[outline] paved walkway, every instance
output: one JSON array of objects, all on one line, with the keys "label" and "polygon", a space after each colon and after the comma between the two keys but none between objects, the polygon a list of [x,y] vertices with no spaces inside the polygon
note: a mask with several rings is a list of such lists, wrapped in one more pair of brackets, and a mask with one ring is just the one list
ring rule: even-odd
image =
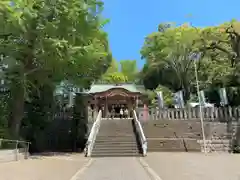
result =
[{"label": "paved walkway", "polygon": [[240,154],[216,153],[205,154],[201,153],[169,153],[149,153],[144,159],[153,170],[164,180],[240,180]]},{"label": "paved walkway", "polygon": [[85,165],[89,160],[88,158],[83,157],[83,155],[71,155],[67,156],[62,156],[42,157],[38,157],[33,159],[18,161],[9,162],[5,163],[0,163],[0,180],[71,180],[71,179],[75,173]]},{"label": "paved walkway", "polygon": [[77,177],[76,180],[151,180],[150,176],[147,172],[141,165],[138,159],[134,157],[122,157],[118,158],[95,158],[89,168],[85,170],[82,174]]},{"label": "paved walkway", "polygon": [[239,169],[240,165],[240,155],[228,154],[209,154],[205,155],[201,153],[148,153],[148,156],[143,158],[132,157],[106,158],[100,158],[90,159],[78,154],[74,155],[53,156],[7,163],[0,163],[0,180],[240,180],[240,173]]}]

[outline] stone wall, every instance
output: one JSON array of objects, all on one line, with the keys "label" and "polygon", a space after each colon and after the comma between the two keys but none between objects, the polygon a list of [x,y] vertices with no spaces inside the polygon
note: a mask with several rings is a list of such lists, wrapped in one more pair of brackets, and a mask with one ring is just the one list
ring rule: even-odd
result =
[{"label": "stone wall", "polygon": [[[149,151],[194,151],[203,151],[203,144],[201,140],[203,139],[201,124],[200,120],[152,120],[148,121],[141,121],[143,128],[144,132],[148,141],[148,147]],[[236,135],[236,130],[238,126],[236,122],[218,122],[204,121],[204,127],[205,137],[207,141],[208,151],[230,151],[232,147],[232,141]]]}]

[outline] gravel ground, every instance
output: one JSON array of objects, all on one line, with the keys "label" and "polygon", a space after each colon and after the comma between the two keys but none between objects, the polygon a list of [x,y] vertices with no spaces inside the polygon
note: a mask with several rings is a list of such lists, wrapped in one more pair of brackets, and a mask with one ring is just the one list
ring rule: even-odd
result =
[{"label": "gravel ground", "polygon": [[205,155],[200,153],[149,153],[144,159],[153,170],[164,180],[240,180],[240,155],[223,153],[217,154],[214,153]]},{"label": "gravel ground", "polygon": [[79,155],[75,154],[76,155],[50,156],[46,157],[40,156],[34,157],[33,159],[4,163],[0,163],[0,180],[70,180],[72,176],[88,162],[90,160],[87,158],[83,157],[83,155]]}]

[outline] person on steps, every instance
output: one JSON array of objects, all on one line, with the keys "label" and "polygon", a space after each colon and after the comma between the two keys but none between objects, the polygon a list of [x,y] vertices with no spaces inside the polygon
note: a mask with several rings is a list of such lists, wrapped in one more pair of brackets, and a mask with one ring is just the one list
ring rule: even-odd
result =
[{"label": "person on steps", "polygon": [[123,118],[123,109],[121,107],[120,112],[120,118]]},{"label": "person on steps", "polygon": [[128,117],[128,109],[126,108],[124,112],[124,115],[127,120]]}]

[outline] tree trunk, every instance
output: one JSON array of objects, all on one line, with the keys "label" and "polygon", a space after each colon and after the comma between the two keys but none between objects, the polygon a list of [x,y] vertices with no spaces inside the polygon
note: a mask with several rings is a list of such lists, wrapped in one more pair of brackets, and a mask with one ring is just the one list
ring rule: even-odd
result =
[{"label": "tree trunk", "polygon": [[10,89],[11,93],[10,109],[11,111],[9,121],[9,128],[11,136],[15,139],[19,139],[19,135],[21,123],[24,116],[24,89],[23,84],[22,84],[18,82],[18,83],[17,87],[13,87]]}]

